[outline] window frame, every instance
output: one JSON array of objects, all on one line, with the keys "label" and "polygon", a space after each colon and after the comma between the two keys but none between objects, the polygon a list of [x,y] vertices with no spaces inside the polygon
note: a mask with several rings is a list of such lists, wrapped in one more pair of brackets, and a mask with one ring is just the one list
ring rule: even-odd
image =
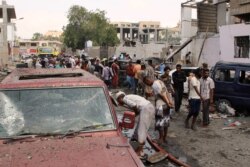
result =
[{"label": "window frame", "polygon": [[[234,39],[234,58],[250,58],[250,36],[248,35],[244,35],[246,36],[235,36]],[[247,43],[243,40],[246,40],[248,43],[248,50],[247,47]],[[246,54],[243,53],[246,52]],[[243,45],[245,44],[246,46]],[[248,37],[248,41],[247,39]]]},{"label": "window frame", "polygon": [[[237,70],[233,68],[217,68],[214,72],[214,81],[218,82],[222,82],[231,83],[235,82],[236,77],[237,73]],[[229,75],[230,80],[225,80],[227,79],[221,80],[219,80],[220,76],[217,77],[217,75],[220,75],[216,73],[218,72],[216,71],[227,71],[225,70],[229,71],[229,73],[230,77]],[[231,81],[231,71],[234,71],[234,79],[233,77]],[[226,76],[225,77],[226,79]]]}]

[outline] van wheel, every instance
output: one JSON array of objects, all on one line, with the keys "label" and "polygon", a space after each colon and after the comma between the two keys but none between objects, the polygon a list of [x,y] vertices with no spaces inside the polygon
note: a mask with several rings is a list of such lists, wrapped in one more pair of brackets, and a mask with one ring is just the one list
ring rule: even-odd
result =
[{"label": "van wheel", "polygon": [[216,107],[218,112],[223,113],[225,113],[226,112],[225,105],[229,105],[227,106],[231,107],[231,102],[229,100],[225,99],[219,99],[217,102]]}]

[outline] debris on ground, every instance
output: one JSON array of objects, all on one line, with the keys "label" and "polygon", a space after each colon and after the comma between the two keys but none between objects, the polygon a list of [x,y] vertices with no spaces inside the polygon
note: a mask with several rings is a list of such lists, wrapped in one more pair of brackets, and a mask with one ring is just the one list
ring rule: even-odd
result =
[{"label": "debris on ground", "polygon": [[222,130],[234,130],[238,128],[235,127],[223,127]]},{"label": "debris on ground", "polygon": [[243,133],[249,133],[250,135],[250,128],[245,127],[243,128],[239,128],[241,129]]},{"label": "debris on ground", "polygon": [[242,124],[238,121],[236,121],[232,123],[228,126],[240,126]]},{"label": "debris on ground", "polygon": [[172,138],[176,138],[177,137],[175,133],[173,132],[169,133],[168,132],[168,137]]},{"label": "debris on ground", "polygon": [[221,119],[221,115],[220,117],[217,113],[213,114],[210,114],[209,117],[213,119]]},{"label": "debris on ground", "polygon": [[167,154],[163,152],[156,152],[156,153],[152,155],[147,158],[147,161],[153,164],[154,163],[156,163],[165,159],[166,157],[167,159],[168,154]]},{"label": "debris on ground", "polygon": [[221,104],[221,112],[227,114],[228,115],[235,116],[235,109],[231,107],[227,104]]}]

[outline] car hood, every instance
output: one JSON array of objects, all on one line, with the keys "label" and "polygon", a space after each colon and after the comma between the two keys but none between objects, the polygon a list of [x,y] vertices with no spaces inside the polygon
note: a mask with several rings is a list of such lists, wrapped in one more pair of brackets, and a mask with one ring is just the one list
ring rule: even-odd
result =
[{"label": "car hood", "polygon": [[109,133],[109,135],[95,135],[79,135],[72,137],[66,137],[60,140],[58,137],[38,138],[32,138],[16,141],[8,142],[6,145],[4,140],[0,140],[0,166],[3,167],[51,167],[49,166],[58,167],[75,167],[79,166],[84,167],[112,167],[116,166],[123,167],[130,167],[143,166],[142,162],[138,159],[135,153],[132,149],[128,144],[127,140],[120,136],[118,136],[117,131],[113,133]]}]

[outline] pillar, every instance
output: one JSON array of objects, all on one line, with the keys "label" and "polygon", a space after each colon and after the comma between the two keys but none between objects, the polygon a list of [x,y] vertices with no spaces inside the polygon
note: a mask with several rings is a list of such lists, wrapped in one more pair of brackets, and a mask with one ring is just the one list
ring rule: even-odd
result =
[{"label": "pillar", "polygon": [[133,40],[132,28],[130,28],[130,40]]},{"label": "pillar", "polygon": [[120,28],[120,42],[124,41],[123,40],[123,28]]},{"label": "pillar", "polygon": [[157,31],[159,30],[155,29],[154,30],[154,42],[157,42],[158,40],[158,32]]},{"label": "pillar", "polygon": [[3,30],[2,31],[3,43],[2,47],[4,47],[0,50],[2,50],[2,52],[0,56],[1,59],[0,64],[1,65],[3,66],[4,65],[8,63],[8,48],[7,33],[8,16],[7,11],[7,5],[6,1],[2,1],[2,5],[3,21],[2,26]]}]

